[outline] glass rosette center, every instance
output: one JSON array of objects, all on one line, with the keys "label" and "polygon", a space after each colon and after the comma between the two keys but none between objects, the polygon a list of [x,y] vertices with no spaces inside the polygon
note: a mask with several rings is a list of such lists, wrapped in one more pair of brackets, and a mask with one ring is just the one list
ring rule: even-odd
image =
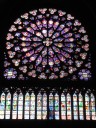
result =
[{"label": "glass rosette center", "polygon": [[52,40],[50,38],[46,38],[43,42],[44,45],[48,47],[49,46],[52,44]]}]

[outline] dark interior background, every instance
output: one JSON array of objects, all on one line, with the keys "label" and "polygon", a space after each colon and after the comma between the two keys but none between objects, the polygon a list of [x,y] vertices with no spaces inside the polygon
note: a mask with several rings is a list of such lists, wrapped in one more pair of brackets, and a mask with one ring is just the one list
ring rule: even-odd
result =
[{"label": "dark interior background", "polygon": [[[52,87],[56,87],[60,86],[66,88],[73,88],[71,87],[78,88],[92,88],[96,89],[96,5],[95,0],[70,0],[0,0],[0,88],[9,87],[13,86],[16,87],[21,87],[21,88],[25,86],[30,87],[34,86],[35,87],[43,87],[45,88],[49,86]],[[3,69],[4,71],[3,65],[4,57],[3,52],[4,54],[5,44],[6,40],[5,40],[8,30],[13,23],[15,19],[19,17],[20,15],[33,9],[44,8],[55,8],[63,10],[71,14],[81,21],[83,26],[85,27],[89,36],[90,40],[90,50],[92,57],[92,80],[85,82],[78,81],[74,82],[61,80],[39,80],[35,79],[27,81],[22,81],[14,80],[8,81],[3,78]],[[49,128],[53,127],[62,128],[74,128],[72,127],[79,128],[83,127],[90,128],[96,128],[96,122],[94,121],[18,121],[14,120],[16,121],[0,121],[0,123],[2,126],[3,127],[0,126],[0,128],[4,127],[16,127],[14,128],[21,127],[31,128],[36,127],[34,128],[40,127]]]}]

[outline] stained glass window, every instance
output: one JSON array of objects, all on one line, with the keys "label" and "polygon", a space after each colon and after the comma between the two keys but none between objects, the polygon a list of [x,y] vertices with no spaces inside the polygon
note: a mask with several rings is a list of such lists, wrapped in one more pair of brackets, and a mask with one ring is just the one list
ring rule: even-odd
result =
[{"label": "stained glass window", "polygon": [[49,98],[49,119],[54,119],[54,97],[52,93],[50,93]]},{"label": "stained glass window", "polygon": [[57,119],[58,121],[59,117],[59,95],[57,94],[55,94],[55,119]]},{"label": "stained glass window", "polygon": [[12,119],[17,119],[17,106],[18,94],[16,93],[13,94],[13,98],[12,111]]},{"label": "stained glass window", "polygon": [[47,96],[44,92],[43,97],[43,108],[42,113],[43,115],[42,114],[43,117],[41,118],[46,119],[47,119]]},{"label": "stained glass window", "polygon": [[66,120],[66,98],[64,94],[61,94],[61,119]]},{"label": "stained glass window", "polygon": [[92,120],[96,120],[96,114],[95,101],[95,97],[93,93],[91,93],[91,97],[90,108],[91,112]]},{"label": "stained glass window", "polygon": [[79,95],[79,118],[80,120],[84,120],[84,119],[83,106],[83,97],[81,93]]},{"label": "stained glass window", "polygon": [[30,107],[30,97],[29,93],[26,93],[25,98],[25,104],[24,108],[25,106],[24,111],[24,119],[29,119],[29,115]]},{"label": "stained glass window", "polygon": [[42,119],[42,95],[39,93],[37,96],[37,119]]},{"label": "stained glass window", "polygon": [[31,101],[30,112],[30,119],[35,119],[35,95],[32,91],[31,97]]},{"label": "stained glass window", "polygon": [[75,94],[74,92],[73,99],[73,110],[74,120],[78,120],[78,103],[77,100],[78,102],[77,96],[76,92]]},{"label": "stained glass window", "polygon": [[47,119],[47,95],[45,93],[42,95],[39,93],[37,96],[37,119]]},{"label": "stained glass window", "polygon": [[67,88],[65,92],[65,89],[60,95],[53,90],[52,91],[51,90],[49,95],[47,95],[45,91],[39,91],[38,94],[35,95],[34,91],[32,91],[28,90],[25,94],[25,95],[20,91],[22,90],[16,90],[16,92],[12,94],[7,89],[7,93],[5,89],[3,93],[1,93],[0,100],[0,119],[32,119],[47,120],[45,119],[54,120],[92,120],[96,120],[96,105],[95,96],[92,92],[88,90],[84,93],[80,92],[79,95],[76,89],[73,94],[69,91],[67,91]]},{"label": "stained glass window", "polygon": [[0,97],[0,119],[4,119],[5,111],[5,93],[2,93]]},{"label": "stained glass window", "polygon": [[22,119],[23,117],[23,94],[21,92],[18,97],[18,119]]},{"label": "stained glass window", "polygon": [[90,120],[90,105],[89,107],[90,102],[90,98],[88,94],[86,92],[85,97],[85,106],[86,116],[86,120]]},{"label": "stained glass window", "polygon": [[[9,80],[10,79],[15,79],[15,78],[23,80],[37,77],[37,78],[41,79],[45,79],[70,78],[70,80],[74,80],[78,79],[83,80],[88,80],[91,78],[91,74],[90,70],[91,66],[91,61],[89,51],[89,38],[87,33],[85,29],[82,25],[80,21],[74,18],[75,17],[63,11],[49,8],[49,9],[44,8],[44,9],[33,10],[28,12],[22,15],[17,19],[15,21],[11,26],[8,32],[6,39],[6,52],[4,53],[5,57],[4,67],[5,69],[4,73],[4,77]],[[75,75],[71,75],[74,74],[75,72]]]},{"label": "stained glass window", "polygon": [[71,104],[71,96],[68,92],[67,97],[67,120],[71,120],[72,119],[72,115]]},{"label": "stained glass window", "polygon": [[11,106],[11,94],[9,92],[6,97],[6,108],[5,115],[5,119],[10,119]]}]

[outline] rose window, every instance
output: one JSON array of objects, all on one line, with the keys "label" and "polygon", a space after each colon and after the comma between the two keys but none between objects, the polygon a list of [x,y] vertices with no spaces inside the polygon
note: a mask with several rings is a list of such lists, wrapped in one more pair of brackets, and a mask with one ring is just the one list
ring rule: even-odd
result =
[{"label": "rose window", "polygon": [[[4,64],[5,70],[4,74],[5,78],[9,79],[18,77],[20,79],[30,78],[34,78],[36,77],[40,79],[49,79],[66,78],[71,75],[74,79],[76,78],[75,73],[77,73],[80,78],[84,76],[88,78],[81,78],[87,80],[91,77],[90,69],[89,52],[88,54],[89,48],[89,39],[85,29],[80,22],[71,15],[63,11],[54,9],[49,9],[43,8],[45,9],[40,9],[31,11],[27,13],[26,13],[16,20],[12,26],[11,26],[7,35],[6,42],[5,62]],[[85,71],[85,75],[80,74],[81,70]],[[88,60],[87,62],[85,61]]]}]

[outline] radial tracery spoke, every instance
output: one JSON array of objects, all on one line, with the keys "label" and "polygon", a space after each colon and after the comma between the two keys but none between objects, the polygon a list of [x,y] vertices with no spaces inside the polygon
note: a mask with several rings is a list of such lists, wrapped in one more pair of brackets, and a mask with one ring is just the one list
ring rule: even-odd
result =
[{"label": "radial tracery spoke", "polygon": [[38,56],[40,55],[44,48],[43,46],[35,60],[37,60]]},{"label": "radial tracery spoke", "polygon": [[[68,51],[69,50],[64,50],[63,47],[60,47],[61,50],[60,51],[61,55],[63,51],[64,52],[65,52],[69,54],[69,53],[71,54],[73,54]],[[54,44],[55,47],[59,48],[59,47]],[[66,48],[65,46],[64,48]],[[71,50],[72,50],[72,49],[71,48]]]},{"label": "radial tracery spoke", "polygon": [[[54,52],[56,56],[60,62],[61,64],[62,62],[58,56],[58,53],[55,52],[53,48],[52,49]],[[66,66],[66,63],[65,64]]]},{"label": "radial tracery spoke", "polygon": [[[39,30],[43,36],[41,37],[44,38],[44,34],[43,31],[41,31],[37,25],[36,25]],[[45,28],[45,27],[44,26],[44,28]]]}]

